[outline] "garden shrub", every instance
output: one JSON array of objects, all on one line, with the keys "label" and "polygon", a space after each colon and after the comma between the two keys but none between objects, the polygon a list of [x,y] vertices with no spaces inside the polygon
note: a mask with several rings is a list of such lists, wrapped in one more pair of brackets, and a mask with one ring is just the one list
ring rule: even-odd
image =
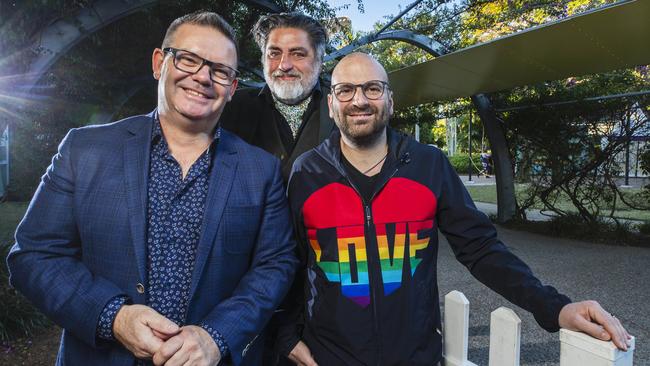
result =
[{"label": "garden shrub", "polygon": [[[467,175],[470,164],[469,154],[456,154],[453,156],[447,156],[450,162],[456,172],[461,175]],[[478,164],[478,155],[473,155],[472,157],[474,161],[472,165],[472,174],[479,174],[477,168],[474,164]]]},{"label": "garden shrub", "polygon": [[4,343],[17,337],[27,337],[32,335],[34,331],[50,324],[49,320],[40,312],[30,304],[24,296],[17,292],[9,285],[8,276],[8,269],[4,262],[10,247],[5,245],[0,245],[0,257],[3,263],[0,266],[0,341]]}]

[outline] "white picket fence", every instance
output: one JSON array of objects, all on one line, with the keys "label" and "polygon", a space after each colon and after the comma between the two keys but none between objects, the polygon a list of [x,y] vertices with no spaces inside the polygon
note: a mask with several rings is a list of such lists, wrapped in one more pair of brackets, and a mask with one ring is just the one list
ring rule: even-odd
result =
[{"label": "white picket fence", "polygon": [[[560,334],[561,349],[560,354],[560,366],[633,366],[634,337],[631,341],[631,345],[627,352],[619,351],[612,342],[605,342],[591,337],[585,334],[561,329]],[[477,366],[468,360],[469,301],[460,291],[452,291],[445,296],[443,341],[444,345],[444,366]],[[521,329],[521,320],[510,308],[501,307],[491,313],[490,327],[489,366],[520,366]]]}]

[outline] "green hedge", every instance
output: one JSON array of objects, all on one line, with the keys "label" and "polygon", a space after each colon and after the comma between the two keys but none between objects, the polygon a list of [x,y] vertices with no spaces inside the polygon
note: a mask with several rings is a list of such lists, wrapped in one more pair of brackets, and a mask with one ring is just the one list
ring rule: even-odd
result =
[{"label": "green hedge", "polygon": [[646,221],[638,225],[638,229],[641,233],[646,235],[650,235],[650,221]]},{"label": "green hedge", "polygon": [[27,207],[27,202],[6,202],[0,204],[0,344],[21,337],[31,336],[33,332],[42,327],[51,324],[44,315],[37,310],[20,294],[10,287],[8,279],[8,270],[5,261],[10,248],[13,243],[13,234],[18,223],[24,214]]},{"label": "green hedge", "polygon": [[[468,169],[470,165],[469,154],[457,154],[453,156],[448,156],[450,162],[457,173],[463,175],[468,175]],[[480,162],[479,155],[473,155],[472,156],[475,166],[472,166],[472,174],[478,174],[479,171],[476,168],[476,165],[480,167]]]},{"label": "green hedge", "polygon": [[[32,335],[34,331],[43,327],[51,324],[47,318],[30,304],[28,300],[9,286],[7,266],[1,262],[0,269],[0,342],[6,342],[19,337],[27,337]],[[0,244],[0,256],[3,262],[9,252],[9,247]]]}]

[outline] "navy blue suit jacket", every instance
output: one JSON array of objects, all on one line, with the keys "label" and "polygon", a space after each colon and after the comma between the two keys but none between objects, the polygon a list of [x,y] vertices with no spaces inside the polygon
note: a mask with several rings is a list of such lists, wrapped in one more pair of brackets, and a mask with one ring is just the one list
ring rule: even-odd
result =
[{"label": "navy blue suit jacket", "polygon": [[[64,328],[57,365],[133,365],[134,357],[117,342],[100,341],[96,336],[96,328],[101,311],[110,299],[118,295],[127,295],[137,304],[145,304],[147,276],[146,230],[147,190],[153,114],[133,117],[107,125],[85,127],[71,130],[62,142],[39,186],[23,220],[17,229],[16,242],[8,258],[11,283],[51,319]],[[223,335],[231,351],[232,362],[236,365],[259,365],[263,342],[258,335],[288,290],[296,268],[291,226],[278,160],[262,150],[249,145],[227,131],[222,131],[212,163],[209,187],[191,287],[186,324],[208,323]],[[138,293],[137,284],[145,284],[145,293]]]}]

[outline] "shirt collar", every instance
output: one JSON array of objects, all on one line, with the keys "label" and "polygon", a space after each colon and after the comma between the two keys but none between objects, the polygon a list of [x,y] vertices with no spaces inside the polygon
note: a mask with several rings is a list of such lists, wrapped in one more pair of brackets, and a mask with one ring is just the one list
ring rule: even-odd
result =
[{"label": "shirt collar", "polygon": [[[154,124],[151,139],[151,146],[154,147],[162,143],[164,144],[164,149],[160,149],[160,154],[164,155],[170,152],[165,138],[163,134],[158,113],[156,113],[154,117]],[[211,154],[215,149],[219,139],[221,135],[221,129],[218,124],[213,134],[213,140],[208,148],[208,154]]]}]

